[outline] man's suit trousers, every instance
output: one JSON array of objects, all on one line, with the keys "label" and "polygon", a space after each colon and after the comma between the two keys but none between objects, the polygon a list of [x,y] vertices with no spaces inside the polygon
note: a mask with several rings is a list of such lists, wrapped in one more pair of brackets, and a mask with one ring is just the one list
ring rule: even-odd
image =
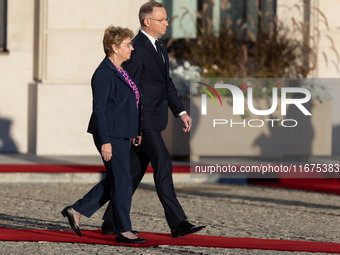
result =
[{"label": "man's suit trousers", "polygon": [[[154,171],[154,179],[156,191],[164,209],[167,222],[170,228],[186,219],[185,214],[181,206],[176,197],[172,176],[172,162],[171,157],[161,135],[161,131],[157,130],[148,130],[142,129],[142,142],[140,146],[132,146],[131,155],[131,168],[133,187],[133,194],[145,174],[149,161]],[[103,217],[103,220],[112,221],[111,205],[109,205]]]}]

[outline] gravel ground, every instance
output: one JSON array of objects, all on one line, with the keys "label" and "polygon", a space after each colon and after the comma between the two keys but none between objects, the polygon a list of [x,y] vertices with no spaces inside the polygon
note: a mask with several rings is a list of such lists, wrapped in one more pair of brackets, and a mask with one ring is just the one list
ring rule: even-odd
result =
[{"label": "gravel ground", "polygon": [[[198,233],[202,235],[212,235],[234,237],[249,237],[267,239],[277,239],[328,242],[340,242],[339,224],[340,220],[340,196],[331,194],[259,187],[247,185],[237,185],[202,184],[176,186],[177,195],[190,221],[196,224],[207,225],[207,229]],[[92,188],[93,184],[18,184],[0,183],[0,226],[4,227],[61,230],[70,230],[68,223],[59,212],[66,206],[70,205]],[[30,242],[0,242],[0,254],[266,254],[295,254],[291,252],[256,250],[211,248],[184,246],[163,246],[140,248],[68,243]],[[134,229],[149,232],[169,233],[169,229],[166,223],[162,207],[152,185],[142,184],[133,197],[131,218]],[[100,229],[101,221],[105,206],[89,218],[81,217],[81,229]],[[296,252],[296,254],[314,254],[318,253]]]}]

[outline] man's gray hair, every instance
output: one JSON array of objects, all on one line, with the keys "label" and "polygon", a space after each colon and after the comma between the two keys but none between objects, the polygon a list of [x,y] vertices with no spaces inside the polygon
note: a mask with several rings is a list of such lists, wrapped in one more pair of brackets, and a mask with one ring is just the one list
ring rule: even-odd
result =
[{"label": "man's gray hair", "polygon": [[163,4],[158,2],[150,1],[144,4],[140,7],[139,16],[140,23],[143,28],[145,26],[144,21],[144,20],[147,16],[153,12],[153,8],[156,7],[164,8]]}]

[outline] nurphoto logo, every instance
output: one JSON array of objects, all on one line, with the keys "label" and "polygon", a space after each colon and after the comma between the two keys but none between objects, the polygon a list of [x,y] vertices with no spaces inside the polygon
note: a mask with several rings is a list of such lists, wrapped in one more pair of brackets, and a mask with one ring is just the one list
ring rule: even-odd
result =
[{"label": "nurphoto logo", "polygon": [[[212,93],[208,89],[210,89],[217,97],[221,106],[223,106],[220,96],[215,89],[227,89],[230,91],[232,98],[233,115],[245,115],[245,97],[243,91],[238,86],[230,84],[215,84],[214,87],[201,82],[196,82],[208,88],[197,87],[197,88],[207,93],[205,94],[201,94],[201,115],[207,115],[208,109],[207,111],[207,94],[212,98],[216,106],[217,105],[216,101]],[[308,116],[312,115],[303,104],[307,103],[311,99],[311,95],[310,91],[304,88],[296,87],[281,87],[281,115],[284,116],[287,114],[287,105],[295,105],[304,115]],[[246,88],[247,92],[247,106],[249,111],[255,115],[262,116],[270,115],[276,111],[278,104],[278,87],[272,87],[272,106],[268,109],[255,109],[253,102],[253,88],[249,86]],[[224,125],[230,122],[232,128],[236,124],[242,124],[245,128],[246,124],[246,120],[236,123],[231,120],[223,119],[213,119],[213,128],[217,125]],[[294,127],[298,125],[297,120],[291,119],[285,119],[280,122],[283,127]],[[252,119],[247,122],[249,127],[262,127],[265,122],[260,119]],[[293,93],[303,95],[299,98],[291,98],[286,95],[289,93]],[[273,128],[274,126],[274,122],[281,120],[277,119],[267,119],[264,121],[271,122]],[[287,122],[292,122],[292,125],[288,125]],[[251,124],[253,123],[257,123],[257,125]]]}]

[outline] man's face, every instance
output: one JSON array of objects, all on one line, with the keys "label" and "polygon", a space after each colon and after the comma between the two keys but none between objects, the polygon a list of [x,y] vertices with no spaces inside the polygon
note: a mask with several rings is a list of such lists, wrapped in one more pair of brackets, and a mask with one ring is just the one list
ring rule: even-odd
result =
[{"label": "man's face", "polygon": [[154,7],[153,9],[153,13],[151,14],[147,17],[150,21],[149,26],[149,32],[153,37],[157,38],[166,33],[167,26],[169,25],[167,21],[166,22],[167,16],[166,10],[162,7]]}]

